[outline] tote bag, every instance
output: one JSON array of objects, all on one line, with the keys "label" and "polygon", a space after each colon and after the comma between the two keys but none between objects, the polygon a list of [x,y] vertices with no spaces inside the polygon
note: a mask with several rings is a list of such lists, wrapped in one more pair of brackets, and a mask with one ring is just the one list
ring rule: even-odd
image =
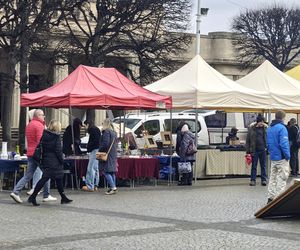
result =
[{"label": "tote bag", "polygon": [[191,162],[178,162],[178,173],[181,174],[186,173],[190,173],[192,171]]}]

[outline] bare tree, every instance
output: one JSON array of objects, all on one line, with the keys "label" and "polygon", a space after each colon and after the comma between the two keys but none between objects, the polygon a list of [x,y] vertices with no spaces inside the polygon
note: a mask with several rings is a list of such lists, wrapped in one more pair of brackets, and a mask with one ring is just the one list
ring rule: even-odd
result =
[{"label": "bare tree", "polygon": [[118,0],[114,1],[108,0],[84,1],[76,1],[77,3],[72,10],[64,11],[66,26],[69,31],[69,37],[70,45],[77,48],[85,55],[86,63],[93,66],[105,65],[109,58],[116,57],[123,62],[123,66],[126,66],[126,71],[131,75],[134,80],[138,80],[137,75],[133,74],[131,66],[142,66],[143,76],[145,82],[151,82],[156,78],[170,73],[176,66],[172,60],[172,56],[177,55],[184,51],[190,40],[190,36],[182,32],[186,29],[188,24],[191,5],[190,0]]},{"label": "bare tree", "polygon": [[[16,79],[16,65],[20,62],[20,81],[18,82],[22,93],[26,92],[28,87],[28,65],[29,59],[32,49],[36,43],[41,43],[48,38],[42,35],[49,31],[52,20],[52,16],[55,12],[57,8],[57,1],[37,0],[18,1],[0,1],[0,48],[7,54],[7,73],[5,74],[5,81],[2,82],[1,87],[1,121],[3,129],[3,140],[11,142],[11,117],[12,99],[13,92]],[[24,148],[25,136],[24,134],[26,117],[26,110],[22,108],[20,113],[19,136],[19,143],[23,149]]]},{"label": "bare tree", "polygon": [[[130,75],[133,80],[139,81],[141,75],[144,83],[148,83],[173,71],[178,66],[172,60],[172,56],[176,56],[185,50],[190,41],[190,36],[182,32],[186,29],[188,24],[191,5],[190,0],[117,0],[113,1],[109,0],[73,0],[74,8],[66,10],[65,6],[62,6],[66,28],[69,32],[69,47],[75,48],[85,56],[85,64],[92,66],[113,66],[117,68],[122,68],[122,72]],[[94,111],[88,109],[87,116],[88,119],[94,119]],[[138,68],[140,68],[139,74],[132,72]]]},{"label": "bare tree", "polygon": [[248,66],[254,62],[258,62],[265,58],[280,70],[284,70],[300,53],[300,8],[294,8],[290,9],[276,5],[271,7],[255,10],[248,10],[233,19],[232,30],[237,33],[234,37],[233,43],[238,53],[238,57],[245,67]]}]

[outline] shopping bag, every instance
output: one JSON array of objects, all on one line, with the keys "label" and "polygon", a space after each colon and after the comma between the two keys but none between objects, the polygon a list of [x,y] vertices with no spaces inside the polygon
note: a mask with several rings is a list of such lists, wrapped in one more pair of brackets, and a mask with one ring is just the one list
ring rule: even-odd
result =
[{"label": "shopping bag", "polygon": [[178,173],[181,174],[186,173],[190,173],[192,170],[191,162],[178,162]]},{"label": "shopping bag", "polygon": [[252,163],[252,155],[250,154],[246,154],[245,156],[245,160],[247,165],[251,165]]},{"label": "shopping bag", "polygon": [[97,152],[96,155],[96,159],[102,161],[107,161],[108,157],[108,153],[106,152]]}]

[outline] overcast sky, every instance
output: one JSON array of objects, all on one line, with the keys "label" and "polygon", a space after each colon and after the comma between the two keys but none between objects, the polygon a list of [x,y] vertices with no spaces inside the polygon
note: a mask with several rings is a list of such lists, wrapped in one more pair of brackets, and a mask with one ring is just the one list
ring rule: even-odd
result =
[{"label": "overcast sky", "polygon": [[[201,24],[200,28],[201,34],[207,34],[208,32],[221,31],[230,31],[231,22],[233,17],[237,16],[241,12],[248,8],[258,8],[269,5],[275,3],[283,4],[289,7],[300,7],[300,0],[201,0],[201,8],[209,8],[208,16],[201,16]],[[192,0],[194,5],[193,12],[191,15],[192,19],[192,23],[191,32],[194,33],[196,32],[196,16],[198,0]]]}]

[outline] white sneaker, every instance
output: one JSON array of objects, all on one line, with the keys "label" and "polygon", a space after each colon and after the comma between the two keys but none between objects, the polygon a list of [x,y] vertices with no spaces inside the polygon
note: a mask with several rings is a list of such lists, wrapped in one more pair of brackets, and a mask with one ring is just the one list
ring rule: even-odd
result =
[{"label": "white sneaker", "polygon": [[[26,193],[28,194],[26,195],[32,195],[34,191],[34,189],[32,189]],[[42,191],[39,191],[38,194],[39,195]]]},{"label": "white sneaker", "polygon": [[55,201],[58,199],[50,195],[46,198],[43,198],[42,202],[43,201],[44,202]]},{"label": "white sneaker", "polygon": [[20,197],[20,196],[15,194],[15,193],[12,192],[10,195],[10,196],[14,201],[18,203],[22,203],[23,202]]}]

